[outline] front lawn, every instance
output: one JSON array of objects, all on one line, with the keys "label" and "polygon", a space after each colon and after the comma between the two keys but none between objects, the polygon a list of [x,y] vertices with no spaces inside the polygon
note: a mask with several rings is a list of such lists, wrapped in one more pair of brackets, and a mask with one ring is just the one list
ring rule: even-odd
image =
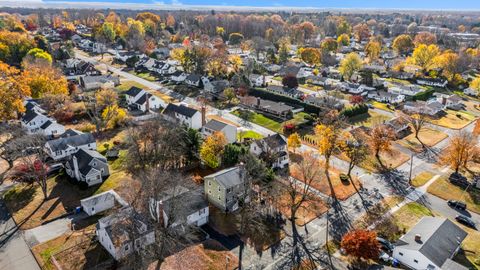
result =
[{"label": "front lawn", "polygon": [[470,187],[467,192],[464,192],[464,189],[449,182],[448,177],[441,177],[430,185],[427,190],[430,193],[438,197],[442,198],[446,200],[457,200],[464,201],[467,205],[467,209],[473,212],[480,213],[480,191],[476,189]]},{"label": "front lawn", "polygon": [[115,88],[116,89],[121,92],[129,90],[130,88],[134,86],[135,87],[142,88],[140,89],[145,89],[145,86],[141,84],[134,81],[126,80],[124,81],[122,81],[120,85]]},{"label": "front lawn", "polygon": [[480,232],[467,227],[463,226],[463,229],[469,233],[462,243],[462,249],[454,258],[454,260],[467,267],[471,269],[480,269]]},{"label": "front lawn", "polygon": [[296,126],[298,126],[302,124],[307,123],[310,116],[308,113],[303,112],[299,112],[299,113],[294,114],[293,118],[289,120],[285,121],[283,125],[288,124],[293,124]]},{"label": "front lawn", "polygon": [[349,118],[350,125],[351,124],[356,126],[360,126],[371,127],[377,124],[381,124],[391,119],[391,117],[381,114],[377,112],[373,111],[370,110],[369,112],[352,117]]},{"label": "front lawn", "polygon": [[370,101],[369,103],[374,107],[378,109],[390,112],[394,112],[394,109],[391,108],[391,105],[384,103],[376,101]]},{"label": "front lawn", "polygon": [[260,134],[256,132],[251,130],[246,130],[248,131],[239,131],[237,134],[237,138],[239,141],[243,141],[245,139],[252,139],[257,140],[262,138],[264,137]]},{"label": "front lawn", "polygon": [[[359,166],[360,167],[371,172],[378,172],[387,169],[394,169],[398,167],[409,160],[411,158],[407,154],[403,153],[394,146],[393,146],[390,152],[380,152],[380,160],[382,164],[380,164],[376,157],[372,154],[368,155],[363,162],[360,163]],[[336,156],[341,159],[349,162],[349,159],[342,153]]]},{"label": "front lawn", "polygon": [[438,119],[433,119],[429,121],[432,123],[441,126],[453,129],[461,129],[463,128],[473,121],[476,117],[472,114],[465,111],[444,110],[447,114]]},{"label": "front lawn", "polygon": [[157,80],[157,78],[149,73],[150,72],[136,72],[133,70],[132,70],[127,73],[131,73],[131,74],[139,77],[146,80],[151,81],[153,82]]},{"label": "front lawn", "polygon": [[[422,128],[419,133],[419,138],[422,143],[427,147],[432,147],[448,137],[447,134],[438,130],[429,128]],[[415,138],[415,134],[413,133],[396,142],[401,145],[417,153],[421,152],[425,150],[421,143]]]},{"label": "front lawn", "polygon": [[428,182],[434,175],[433,173],[427,171],[423,171],[412,179],[411,181],[411,185],[415,187],[419,187],[422,186]]},{"label": "front lawn", "polygon": [[[277,121],[267,117],[259,113],[249,111],[247,121],[249,121],[256,124],[276,132],[281,132],[282,128],[282,124],[281,123]],[[231,113],[237,116],[240,117],[240,113],[237,109],[237,111]]]}]

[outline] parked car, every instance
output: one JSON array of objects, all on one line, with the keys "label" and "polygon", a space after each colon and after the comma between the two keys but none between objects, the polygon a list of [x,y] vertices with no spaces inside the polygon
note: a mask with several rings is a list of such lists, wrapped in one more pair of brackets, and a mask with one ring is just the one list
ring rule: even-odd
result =
[{"label": "parked car", "polygon": [[448,200],[447,203],[449,206],[455,208],[465,211],[467,207],[465,203],[460,201],[452,200]]},{"label": "parked car", "polygon": [[449,180],[451,183],[463,188],[464,188],[468,187],[470,183],[469,182],[467,178],[459,173],[455,173],[455,172],[449,176]]},{"label": "parked car", "polygon": [[460,223],[472,228],[476,228],[476,225],[474,221],[467,217],[463,215],[457,215],[455,219]]},{"label": "parked car", "polygon": [[60,163],[56,163],[58,164],[54,164],[48,167],[47,175],[50,176],[55,174],[64,168],[64,165]]},{"label": "parked car", "polygon": [[380,245],[382,250],[386,251],[387,252],[392,252],[394,248],[394,245],[389,241],[383,238],[379,237],[376,238],[377,241]]},{"label": "parked car", "polygon": [[386,253],[382,251],[381,250],[379,257],[380,261],[381,259],[382,261],[387,263],[391,261],[392,259],[393,258]]}]

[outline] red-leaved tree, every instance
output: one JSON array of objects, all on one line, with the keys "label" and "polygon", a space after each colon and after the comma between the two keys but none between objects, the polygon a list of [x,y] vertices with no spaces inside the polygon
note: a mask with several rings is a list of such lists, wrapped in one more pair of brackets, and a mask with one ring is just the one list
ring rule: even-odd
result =
[{"label": "red-leaved tree", "polygon": [[380,247],[378,241],[376,240],[377,236],[376,232],[372,231],[364,230],[358,229],[360,230],[353,230],[349,232],[344,235],[341,242],[341,246],[345,251],[349,255],[353,257],[358,260],[363,259],[367,260],[372,259],[377,259],[379,255],[380,251]]}]

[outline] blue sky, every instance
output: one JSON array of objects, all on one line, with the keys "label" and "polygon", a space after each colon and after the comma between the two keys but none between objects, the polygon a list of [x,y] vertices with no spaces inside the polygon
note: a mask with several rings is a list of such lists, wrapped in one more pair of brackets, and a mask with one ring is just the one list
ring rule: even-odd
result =
[{"label": "blue sky", "polygon": [[195,5],[216,5],[239,6],[259,6],[263,7],[268,6],[279,7],[283,6],[290,7],[313,7],[324,8],[328,7],[337,8],[386,8],[409,9],[445,9],[480,10],[480,0],[394,0],[43,0],[47,2],[52,1],[87,2],[105,2],[128,3],[134,3],[153,4],[157,3],[172,4]]}]

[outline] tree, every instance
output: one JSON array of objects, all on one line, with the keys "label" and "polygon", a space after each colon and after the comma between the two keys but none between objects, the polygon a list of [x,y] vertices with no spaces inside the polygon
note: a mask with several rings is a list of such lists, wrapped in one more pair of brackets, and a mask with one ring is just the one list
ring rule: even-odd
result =
[{"label": "tree", "polygon": [[480,94],[480,77],[475,77],[477,78],[473,79],[469,86],[470,86],[470,88],[474,90],[475,92],[476,90],[477,95]]},{"label": "tree", "polygon": [[127,117],[127,112],[123,109],[118,107],[118,105],[112,105],[107,107],[103,110],[103,111],[101,116],[104,123],[105,128],[111,129],[119,126],[125,123],[125,121]]},{"label": "tree", "polygon": [[298,87],[298,79],[293,75],[287,75],[282,78],[282,84],[284,87],[288,87],[289,89],[293,89]]},{"label": "tree", "polygon": [[381,45],[379,42],[371,40],[370,43],[369,41],[365,47],[365,52],[370,62],[377,60],[379,58],[381,50]]},{"label": "tree", "polygon": [[300,136],[299,134],[295,132],[289,136],[287,141],[288,147],[293,149],[294,153],[295,153],[297,148],[301,147],[301,141]]},{"label": "tree", "polygon": [[314,48],[304,48],[301,53],[301,59],[306,63],[310,65],[315,65],[320,64],[321,59],[321,55],[318,49]]},{"label": "tree", "polygon": [[230,167],[236,165],[239,161],[241,155],[246,151],[243,150],[245,149],[240,146],[233,144],[227,144],[224,149],[222,156],[222,165],[228,167]]},{"label": "tree", "polygon": [[349,23],[343,18],[339,24],[338,24],[336,32],[337,36],[341,36],[341,35],[345,34],[349,36],[351,33],[351,27]]},{"label": "tree", "polygon": [[128,28],[128,30],[125,38],[127,43],[129,47],[135,50],[142,50],[145,42],[144,37],[145,39],[145,30],[142,22],[140,21],[129,18],[127,22]]},{"label": "tree", "polygon": [[414,47],[413,42],[410,36],[405,34],[397,36],[394,40],[392,46],[396,52],[402,55],[405,55],[409,53],[413,48]]},{"label": "tree", "polygon": [[108,43],[111,43],[115,41],[116,35],[116,34],[113,23],[105,22],[102,26],[101,30],[101,34]]},{"label": "tree", "polygon": [[358,24],[353,27],[353,32],[356,39],[360,42],[370,37],[370,30],[367,24],[363,23],[359,24]]},{"label": "tree", "polygon": [[369,140],[370,147],[376,158],[381,165],[383,165],[380,158],[380,152],[387,152],[391,151],[391,146],[392,142],[395,138],[395,134],[391,128],[387,126],[382,124],[378,124],[371,129]]},{"label": "tree", "polygon": [[320,46],[321,50],[327,52],[335,52],[337,49],[338,45],[334,38],[327,38],[323,40]]},{"label": "tree", "polygon": [[233,71],[237,73],[238,72],[240,71],[240,67],[241,67],[243,62],[240,56],[238,55],[231,55],[229,58],[229,63],[231,64]]},{"label": "tree", "polygon": [[47,94],[68,94],[67,81],[61,72],[56,68],[44,63],[24,63],[24,70],[22,75],[26,83],[30,89],[32,98],[40,98]]},{"label": "tree", "polygon": [[380,252],[380,246],[377,240],[377,232],[359,229],[357,230],[353,230],[349,232],[342,237],[341,246],[345,251],[348,255],[352,256],[358,260],[362,259],[367,260],[373,260],[378,259]]},{"label": "tree", "polygon": [[278,59],[279,63],[284,64],[288,61],[290,49],[290,45],[291,46],[288,40],[284,39],[282,40],[281,40],[278,53]]},{"label": "tree", "polygon": [[34,48],[30,50],[29,50],[26,56],[23,61],[28,61],[33,63],[39,61],[43,61],[49,64],[52,64],[52,57],[49,53],[44,51],[44,50],[38,48]]},{"label": "tree", "polygon": [[22,139],[26,134],[25,130],[23,128],[20,124],[10,124],[8,125],[0,125],[0,134],[2,134],[2,138],[0,140],[0,158],[4,160],[8,163],[8,169],[4,172],[0,174],[0,179],[3,179],[3,175],[7,173],[9,169],[13,168],[15,162],[18,158],[22,156],[22,153],[25,147],[20,143]]},{"label": "tree", "polygon": [[434,67],[436,57],[440,54],[440,50],[437,46],[432,44],[432,45],[419,44],[414,50],[412,56],[408,58],[407,57],[407,62],[422,67],[423,71],[428,71]]},{"label": "tree", "polygon": [[364,99],[363,96],[359,95],[352,95],[350,98],[350,103],[353,105],[363,104],[364,103]]},{"label": "tree", "polygon": [[203,143],[200,149],[200,158],[205,164],[211,168],[217,168],[220,164],[220,159],[226,145],[227,141],[223,133],[219,132],[215,132],[215,133],[207,137]]},{"label": "tree", "polygon": [[[349,160],[349,164],[347,174],[351,180],[351,172],[354,167],[358,165],[366,159],[369,154],[369,150],[368,145],[365,144],[361,138],[356,138],[351,135],[344,135],[344,139],[340,144],[340,148],[341,150]],[[352,184],[354,185],[355,189],[356,187],[352,180]]]},{"label": "tree", "polygon": [[471,133],[464,131],[460,131],[450,138],[448,145],[440,159],[441,163],[449,166],[454,169],[457,174],[461,168],[468,169],[469,163],[475,159],[479,155],[479,150],[477,144],[477,137]]},{"label": "tree", "polygon": [[350,38],[347,34],[343,34],[339,36],[338,35],[337,42],[339,45],[340,46],[349,46],[350,44]]},{"label": "tree", "polygon": [[23,79],[19,70],[4,63],[0,61],[0,100],[2,101],[0,104],[0,121],[3,121],[12,119],[16,119],[19,115],[25,111],[23,103],[24,98],[31,95],[30,88],[25,84]]},{"label": "tree", "polygon": [[34,40],[29,38],[26,34],[22,33],[6,31],[0,31],[0,60],[8,64],[13,65],[19,65],[24,57],[30,49],[35,47]]},{"label": "tree", "polygon": [[346,80],[350,80],[351,77],[354,73],[362,68],[362,62],[358,54],[354,53],[350,53],[341,61],[340,65],[339,70],[342,75]]},{"label": "tree", "polygon": [[428,115],[424,113],[416,113],[414,114],[405,114],[400,117],[400,121],[406,121],[412,128],[414,132],[415,136],[415,137],[422,145],[422,147],[426,147],[420,139],[419,136],[420,131],[424,129],[425,126],[428,122]]},{"label": "tree", "polygon": [[231,33],[229,36],[229,41],[230,45],[237,45],[241,43],[241,42],[244,38],[244,36],[242,34],[238,33]]},{"label": "tree", "polygon": [[414,44],[417,46],[421,45],[419,44],[424,44],[428,46],[428,45],[432,45],[437,43],[437,38],[435,34],[428,32],[421,32],[417,34],[414,39]]},{"label": "tree", "polygon": [[442,75],[446,77],[450,82],[454,82],[456,75],[457,75],[465,70],[465,66],[460,57],[457,53],[451,51],[447,51],[436,57],[435,62],[436,62],[436,66],[440,67],[442,70]]},{"label": "tree", "polygon": [[236,98],[236,95],[234,89],[231,87],[226,88],[223,92],[223,96],[224,95],[226,100],[227,100],[229,104]]}]

